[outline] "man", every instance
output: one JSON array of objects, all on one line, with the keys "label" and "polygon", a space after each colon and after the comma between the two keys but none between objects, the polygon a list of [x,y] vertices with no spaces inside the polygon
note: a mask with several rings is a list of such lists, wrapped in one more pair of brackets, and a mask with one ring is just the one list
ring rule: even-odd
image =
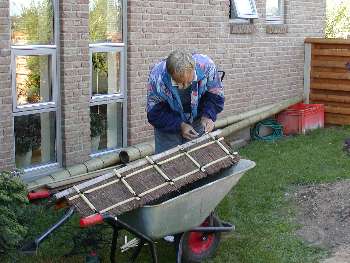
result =
[{"label": "man", "polygon": [[208,56],[200,54],[193,54],[178,50],[171,53],[166,60],[162,60],[154,66],[149,75],[147,102],[147,116],[149,123],[155,128],[155,152],[159,153],[196,138],[206,132],[211,132],[214,128],[214,123],[217,117],[217,114],[223,110],[224,102],[223,89],[217,69],[214,63]]}]

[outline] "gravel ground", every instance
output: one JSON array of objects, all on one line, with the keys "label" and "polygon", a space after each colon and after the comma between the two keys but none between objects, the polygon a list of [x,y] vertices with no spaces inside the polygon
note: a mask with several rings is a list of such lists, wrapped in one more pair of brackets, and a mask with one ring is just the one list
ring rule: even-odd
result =
[{"label": "gravel ground", "polygon": [[330,249],[332,252],[332,257],[321,263],[350,263],[350,180],[346,180],[334,183],[303,187],[295,195],[296,201],[298,205],[299,209],[297,216],[298,221],[303,227],[297,232],[302,238],[314,245]]}]

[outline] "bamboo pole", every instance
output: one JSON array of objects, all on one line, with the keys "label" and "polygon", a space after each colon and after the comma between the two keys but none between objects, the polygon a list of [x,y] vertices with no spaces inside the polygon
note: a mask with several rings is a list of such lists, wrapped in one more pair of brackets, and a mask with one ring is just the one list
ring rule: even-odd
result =
[{"label": "bamboo pole", "polygon": [[223,128],[230,125],[234,123],[245,119],[253,116],[270,109],[277,105],[275,104],[271,104],[273,105],[269,105],[256,109],[243,113],[238,114],[220,119],[215,122],[215,128]]},{"label": "bamboo pole", "polygon": [[265,111],[246,119],[239,122],[233,124],[223,129],[222,130],[221,136],[225,137],[235,132],[254,124],[279,112],[290,106],[299,102],[302,101],[302,97],[299,97],[295,98],[283,101],[280,103],[276,105],[276,107],[270,109]]},{"label": "bamboo pole", "polygon": [[128,147],[122,150],[119,154],[120,161],[123,163],[127,163],[136,160],[140,159],[146,156],[148,156],[154,154],[155,148],[154,141],[149,141],[147,142],[146,142]]},{"label": "bamboo pole", "polygon": [[[54,178],[58,180],[49,184],[50,188],[61,187],[66,184],[79,182],[79,181],[92,178],[104,173],[110,172],[113,168],[102,169],[104,168],[119,163],[119,162],[126,163],[140,159],[153,154],[155,150],[154,141],[149,141],[143,143],[128,147],[124,149],[118,154],[107,155],[96,158],[96,161],[88,161],[83,164],[68,167],[66,170],[50,175]],[[222,128],[228,126],[222,130],[221,136],[225,137],[233,133],[251,125],[272,115],[277,113],[290,106],[303,100],[302,97],[297,97],[292,99],[282,101],[282,102],[269,105],[244,113],[233,116],[231,116],[218,120],[215,124],[215,128]],[[64,179],[60,180],[60,173],[64,173],[65,177]],[[87,168],[88,173],[85,172]]]},{"label": "bamboo pole", "polygon": [[[240,123],[236,126],[232,132],[228,129],[224,128],[223,131],[226,131],[219,136],[225,137],[229,134],[244,128],[254,123],[270,116],[277,113],[290,106],[303,100],[301,96],[299,97],[290,99],[282,101],[282,102],[269,105],[244,113],[233,116],[226,117],[215,122],[215,128],[222,128],[230,125],[237,122]],[[147,155],[153,155],[155,148],[153,141],[149,141],[144,143],[132,146],[125,149],[120,152],[120,159],[122,163],[125,163],[143,158]],[[258,120],[254,121],[258,116]]]}]

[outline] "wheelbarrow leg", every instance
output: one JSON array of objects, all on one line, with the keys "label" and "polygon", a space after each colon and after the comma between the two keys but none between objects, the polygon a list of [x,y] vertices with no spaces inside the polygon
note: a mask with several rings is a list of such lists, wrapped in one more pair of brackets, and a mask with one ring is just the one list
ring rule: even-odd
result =
[{"label": "wheelbarrow leg", "polygon": [[133,263],[135,262],[143,247],[145,243],[145,240],[143,239],[141,239],[134,252],[131,258],[131,262]]},{"label": "wheelbarrow leg", "polygon": [[158,259],[157,254],[155,243],[153,241],[149,241],[151,242],[147,242],[149,243],[152,257],[154,263],[158,263]]},{"label": "wheelbarrow leg", "polygon": [[[104,216],[104,221],[111,225],[113,228],[118,230],[121,229],[127,230],[129,232],[133,234],[141,240],[149,244],[152,256],[153,262],[154,263],[158,263],[157,253],[156,250],[156,246],[153,240],[149,237],[140,232],[136,229],[130,226],[126,223],[119,219],[115,217],[107,215]],[[112,254],[115,254],[116,241],[113,243],[112,241],[111,258],[112,260]],[[115,258],[113,255],[113,259]]]},{"label": "wheelbarrow leg", "polygon": [[113,234],[111,246],[110,257],[111,263],[115,263],[116,250],[117,244],[118,234],[119,228],[114,225],[112,225],[113,229]]}]

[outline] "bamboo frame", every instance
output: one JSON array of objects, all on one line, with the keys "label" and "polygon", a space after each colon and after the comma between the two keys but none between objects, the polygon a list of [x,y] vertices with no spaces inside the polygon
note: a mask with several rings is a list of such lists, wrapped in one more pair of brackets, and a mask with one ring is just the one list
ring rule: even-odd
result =
[{"label": "bamboo frame", "polygon": [[[188,150],[181,146],[177,147],[176,151],[183,151],[181,153],[162,161],[158,163],[152,158],[148,156],[144,157],[149,165],[137,171],[131,173],[124,176],[120,173],[126,172],[124,168],[118,169],[120,170],[114,169],[112,174],[118,178],[104,184],[87,190],[88,191],[81,192],[77,186],[73,186],[73,188],[78,194],[70,197],[68,200],[71,201],[75,199],[80,198],[89,206],[89,208],[95,212],[98,211],[85,195],[104,188],[113,184],[121,182],[128,190],[133,196],[133,197],[127,199],[119,202],[101,210],[99,213],[104,213],[109,211],[115,208],[135,200],[140,201],[142,197],[168,185],[174,185],[174,183],[187,177],[195,173],[200,172],[205,172],[206,168],[215,164],[228,158],[233,158],[233,156],[230,152],[221,142],[224,138],[223,137],[217,139],[214,135],[210,134],[206,138],[212,140],[201,145]],[[135,190],[131,187],[125,179],[129,178],[141,172],[154,168],[156,172],[167,181],[141,193],[137,194]],[[172,179],[169,178],[159,166],[160,165],[171,161],[181,157],[182,156],[186,156],[197,168],[187,173]],[[203,166],[197,161],[195,159],[190,153],[194,152],[212,144],[217,144],[220,148],[226,155]]]},{"label": "bamboo frame", "polygon": [[[83,189],[112,178],[115,174],[111,172],[82,183],[76,186],[80,191]],[[123,173],[135,168],[148,164],[148,160],[142,159],[137,161],[125,167],[118,169],[118,172],[122,174]],[[196,144],[206,140],[210,138],[209,134],[201,136],[197,139],[193,140],[182,145],[183,148],[188,148]],[[167,155],[169,155],[177,152],[179,148],[173,148],[162,153],[152,156],[153,160],[157,161]],[[65,197],[76,192],[73,188],[69,188],[54,195],[55,199],[60,199]],[[127,178],[136,174],[147,170],[153,168],[150,166],[137,171],[127,175],[125,178]],[[188,152],[190,152],[205,146],[206,146],[211,144],[215,142],[209,142],[193,149]],[[211,134],[215,136],[221,134],[221,129],[211,133]],[[166,163],[164,162],[159,162],[159,164]]]},{"label": "bamboo frame", "polygon": [[92,211],[97,212],[98,212],[96,208],[94,206],[83,193],[81,193],[79,189],[75,186],[72,187],[77,191],[77,192],[79,196],[80,197],[81,197],[83,201],[87,204]]},{"label": "bamboo frame", "polygon": [[174,184],[173,180],[172,180],[159,168],[158,164],[153,161],[149,156],[144,157],[146,158],[146,159],[159,174],[168,182],[172,185]]}]

